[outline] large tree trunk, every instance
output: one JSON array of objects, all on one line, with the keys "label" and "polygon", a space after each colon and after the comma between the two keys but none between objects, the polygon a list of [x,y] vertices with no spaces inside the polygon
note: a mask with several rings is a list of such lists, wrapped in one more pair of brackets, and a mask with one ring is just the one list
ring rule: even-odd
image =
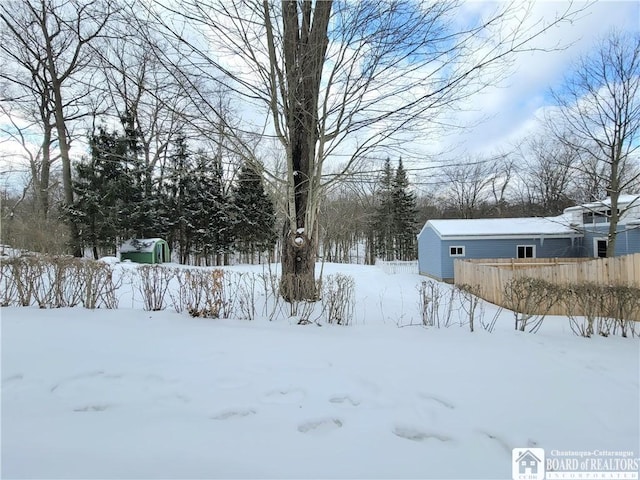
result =
[{"label": "large tree trunk", "polygon": [[287,149],[290,189],[287,221],[283,233],[281,294],[287,301],[314,300],[318,298],[315,282],[315,263],[318,244],[316,222],[319,207],[318,203],[317,180],[322,168],[316,162],[316,147],[319,139],[317,107],[322,73],[328,41],[327,32],[332,5],[331,1],[314,2],[306,0],[299,5],[296,0],[284,0],[282,4],[283,16],[283,46],[287,92],[287,110],[286,119],[288,134]]},{"label": "large tree trunk", "polygon": [[[65,206],[71,207],[74,201],[71,169],[70,148],[69,141],[63,108],[62,87],[58,81],[52,81],[52,86],[55,102],[55,122],[62,165],[62,175]],[[75,222],[71,221],[69,223],[72,253],[74,257],[82,257],[83,255],[80,233]]]},{"label": "large tree trunk", "polygon": [[315,267],[317,244],[314,238],[310,238],[303,233],[292,233],[287,227],[283,238],[282,257],[282,266],[281,293],[284,299],[289,302],[299,300],[318,300],[318,295],[315,279]]}]

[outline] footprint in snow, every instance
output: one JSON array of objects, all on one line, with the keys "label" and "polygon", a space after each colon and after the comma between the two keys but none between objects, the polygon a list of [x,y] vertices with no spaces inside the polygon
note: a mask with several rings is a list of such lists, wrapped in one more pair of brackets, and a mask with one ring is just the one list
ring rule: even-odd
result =
[{"label": "footprint in snow", "polygon": [[346,396],[335,396],[330,398],[328,402],[339,404],[348,404],[355,407],[356,406],[360,405],[361,401],[345,395]]},{"label": "footprint in snow", "polygon": [[60,381],[51,387],[50,390],[51,393],[55,392],[57,389],[66,384],[91,378],[103,376],[105,372],[101,370],[97,370],[95,371],[91,371],[78,374],[64,379]]},{"label": "footprint in snow", "polygon": [[455,409],[455,405],[451,402],[441,397],[426,393],[419,393],[418,395],[422,398],[436,403],[443,407],[447,408],[452,410]]},{"label": "footprint in snow", "polygon": [[392,432],[399,437],[409,440],[419,442],[427,441],[431,439],[437,440],[441,442],[447,442],[452,440],[452,438],[446,435],[440,433],[434,432],[425,431],[409,427],[405,427],[397,426]]},{"label": "footprint in snow", "polygon": [[211,417],[212,419],[217,420],[225,420],[233,418],[238,418],[250,416],[256,414],[256,411],[253,409],[242,409],[238,410],[230,410],[222,412],[215,416]]},{"label": "footprint in snow", "polygon": [[73,412],[101,412],[106,410],[112,406],[110,405],[102,404],[104,405],[89,405],[87,406],[74,408]]},{"label": "footprint in snow", "polygon": [[288,390],[284,389],[282,390],[273,390],[265,394],[262,401],[266,403],[277,404],[293,404],[300,403],[306,396],[305,392],[300,389],[294,389]]},{"label": "footprint in snow", "polygon": [[16,374],[3,378],[2,381],[2,387],[4,387],[10,384],[23,380],[24,376],[21,374]]},{"label": "footprint in snow", "polygon": [[338,429],[342,427],[344,423],[340,420],[335,418],[328,418],[315,421],[310,421],[302,424],[298,426],[298,431],[302,433],[324,433],[333,431]]},{"label": "footprint in snow", "polygon": [[[512,451],[512,447],[500,436],[496,434],[482,430],[478,430],[479,433],[494,441],[505,451],[510,454]],[[537,445],[533,441],[533,445],[528,445],[529,447]]]}]

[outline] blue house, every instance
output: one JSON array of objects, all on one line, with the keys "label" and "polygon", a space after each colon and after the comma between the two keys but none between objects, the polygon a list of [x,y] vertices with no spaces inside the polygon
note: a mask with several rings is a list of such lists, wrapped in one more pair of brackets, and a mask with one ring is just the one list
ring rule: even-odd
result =
[{"label": "blue house", "polygon": [[[454,260],[459,259],[595,257],[605,256],[607,247],[608,219],[611,212],[608,200],[567,208],[562,215],[554,217],[469,219],[445,219],[429,220],[418,235],[418,260],[420,273],[440,280],[452,282],[454,275]],[[620,218],[616,240],[616,255],[621,255],[640,252],[640,195],[621,195],[619,202]]]},{"label": "blue house", "polygon": [[[605,257],[608,244],[609,220],[611,214],[610,198],[604,200],[564,209],[564,215],[569,217],[570,224],[578,227],[583,234],[584,238],[583,243],[584,247],[580,256],[589,257]],[[618,256],[640,252],[640,195],[621,195],[618,201],[618,212],[620,216],[616,232],[615,256]]]}]

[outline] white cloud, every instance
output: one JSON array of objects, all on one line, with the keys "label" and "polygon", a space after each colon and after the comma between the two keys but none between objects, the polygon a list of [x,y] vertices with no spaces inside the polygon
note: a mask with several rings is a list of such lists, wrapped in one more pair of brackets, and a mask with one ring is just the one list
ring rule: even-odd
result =
[{"label": "white cloud", "polygon": [[[515,58],[512,75],[500,84],[474,96],[466,106],[470,111],[457,117],[460,123],[475,123],[483,117],[489,118],[479,125],[451,138],[444,138],[440,143],[445,151],[457,146],[473,152],[491,152],[515,139],[522,137],[539,126],[536,115],[544,108],[551,105],[547,94],[550,88],[557,87],[565,75],[571,71],[576,60],[587,53],[613,28],[624,30],[638,30],[640,23],[640,3],[627,1],[602,1],[589,6],[574,21],[552,29],[534,43],[536,47],[549,48],[559,43],[567,48],[553,51],[535,51],[521,54]],[[532,18],[552,19],[557,11],[567,7],[567,2],[541,2],[533,4]],[[477,10],[476,2],[470,2],[467,7],[473,11]],[[586,5],[578,3],[578,7]]]}]

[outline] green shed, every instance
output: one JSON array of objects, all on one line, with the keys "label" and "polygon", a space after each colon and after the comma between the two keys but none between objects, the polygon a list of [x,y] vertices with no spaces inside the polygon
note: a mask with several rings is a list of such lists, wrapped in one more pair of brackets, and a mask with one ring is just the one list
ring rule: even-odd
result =
[{"label": "green shed", "polygon": [[125,241],[120,248],[120,257],[121,261],[129,260],[136,263],[145,263],[150,264],[170,262],[171,259],[169,246],[165,240],[158,238],[150,239],[133,239]]}]

